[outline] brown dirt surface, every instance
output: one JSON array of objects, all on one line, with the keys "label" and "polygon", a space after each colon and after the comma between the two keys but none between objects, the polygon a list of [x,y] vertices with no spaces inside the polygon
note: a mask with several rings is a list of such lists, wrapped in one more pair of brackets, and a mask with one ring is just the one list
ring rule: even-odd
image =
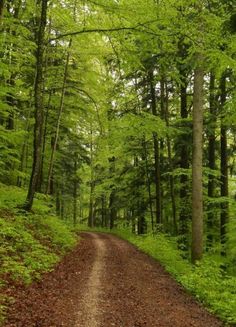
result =
[{"label": "brown dirt surface", "polygon": [[16,301],[8,307],[8,318],[4,327],[119,327],[217,327],[225,326],[222,322],[209,313],[178,285],[163,268],[160,264],[135,248],[127,242],[111,235],[96,233],[81,233],[82,238],[77,247],[58,264],[54,271],[45,275],[42,281],[34,283],[30,286],[12,285],[6,290],[6,294],[13,297]]}]

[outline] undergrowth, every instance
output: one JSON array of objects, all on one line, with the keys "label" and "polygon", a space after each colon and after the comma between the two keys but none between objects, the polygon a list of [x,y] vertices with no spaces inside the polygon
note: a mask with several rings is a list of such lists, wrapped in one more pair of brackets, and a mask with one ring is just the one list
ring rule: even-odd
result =
[{"label": "undergrowth", "polygon": [[[4,286],[15,282],[20,283],[29,284],[33,281],[40,279],[43,273],[51,271],[63,255],[76,244],[77,240],[75,233],[71,231],[70,227],[66,225],[54,215],[54,209],[52,205],[50,197],[38,194],[33,207],[33,211],[31,214],[16,209],[18,205],[23,204],[26,194],[21,188],[6,186],[0,183],[0,289],[4,290]],[[4,294],[0,294],[0,324],[3,320],[5,307],[4,306],[5,299]]]}]

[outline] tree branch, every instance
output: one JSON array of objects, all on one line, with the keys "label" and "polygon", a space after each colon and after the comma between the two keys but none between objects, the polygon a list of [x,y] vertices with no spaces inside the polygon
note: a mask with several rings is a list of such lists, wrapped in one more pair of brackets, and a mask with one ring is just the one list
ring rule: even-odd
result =
[{"label": "tree branch", "polygon": [[84,29],[79,31],[64,33],[66,34],[61,34],[54,38],[49,39],[49,43],[51,41],[57,40],[68,36],[75,36],[80,34],[93,33],[104,33],[109,32],[128,31],[136,31],[140,33],[151,34],[151,35],[160,36],[157,33],[138,29],[138,27],[141,27],[150,22],[146,22],[146,23],[139,24],[135,26],[131,27],[122,27],[103,29]]}]

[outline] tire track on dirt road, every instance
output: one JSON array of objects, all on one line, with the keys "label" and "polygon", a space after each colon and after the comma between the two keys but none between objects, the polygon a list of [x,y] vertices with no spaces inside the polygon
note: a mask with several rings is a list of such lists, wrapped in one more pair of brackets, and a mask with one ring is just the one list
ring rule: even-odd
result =
[{"label": "tire track on dirt road", "polygon": [[101,292],[102,286],[102,276],[104,272],[104,267],[105,265],[104,258],[106,251],[106,246],[103,239],[97,234],[88,233],[88,235],[91,235],[96,249],[96,254],[92,269],[87,283],[86,292],[82,301],[82,309],[78,315],[78,320],[76,324],[79,327],[83,325],[83,327],[96,327],[100,326],[100,316],[99,312]]}]

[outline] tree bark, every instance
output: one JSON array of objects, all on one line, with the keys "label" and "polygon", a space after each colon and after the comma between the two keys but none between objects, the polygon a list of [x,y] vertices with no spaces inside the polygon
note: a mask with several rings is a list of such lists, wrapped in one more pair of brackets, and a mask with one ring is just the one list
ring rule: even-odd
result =
[{"label": "tree bark", "polygon": [[[173,222],[173,230],[175,236],[177,233],[178,228],[177,223],[176,205],[175,194],[174,184],[173,169],[172,155],[171,146],[171,142],[169,136],[167,132],[167,150],[168,154],[169,170],[170,174],[169,175],[169,179],[170,191],[172,208]],[[165,91],[165,120],[167,128],[169,128],[169,113],[168,94],[167,86],[166,84]]]},{"label": "tree bark", "polygon": [[65,94],[66,84],[68,73],[68,68],[69,64],[70,54],[69,50],[72,44],[72,40],[71,38],[69,45],[66,60],[64,72],[62,89],[61,92],[60,106],[59,108],[57,120],[56,129],[53,146],[52,147],[51,155],[49,165],[48,175],[47,182],[46,194],[49,194],[53,167],[54,163],[54,159],[58,141],[59,136],[60,126],[62,114],[64,107],[64,100]]},{"label": "tree bark", "polygon": [[[110,229],[112,229],[114,228],[114,224],[116,220],[117,216],[117,210],[115,205],[116,195],[115,184],[111,185],[111,191],[109,201],[109,205],[110,223]],[[110,176],[113,176],[115,173],[115,157],[113,157],[109,159],[110,166],[109,168],[110,172]]]},{"label": "tree bark", "polygon": [[[162,223],[162,214],[161,209],[162,205],[161,200],[161,188],[160,167],[160,150],[159,145],[158,138],[156,133],[153,133],[154,153],[154,159],[155,179],[155,193],[156,213],[156,224],[159,224],[158,225]],[[151,102],[152,114],[157,117],[157,110],[156,99],[155,88],[153,82],[153,73],[151,70],[149,73],[149,78],[151,97]]]},{"label": "tree bark", "polygon": [[[223,113],[225,102],[226,104],[226,74],[223,74],[223,75],[220,82],[221,100],[221,137],[220,141],[221,147],[221,196],[224,197],[228,197],[228,164],[227,143],[227,128],[223,120],[225,116],[224,111]],[[220,230],[221,234],[221,243],[223,247],[226,241],[226,232],[227,234],[226,226],[228,222],[229,217],[228,216],[228,203],[227,198],[221,205],[221,226]],[[224,256],[225,252],[225,249],[222,249],[222,253]]]},{"label": "tree bark", "polygon": [[[188,177],[185,172],[181,174],[180,179],[180,201],[179,224],[179,235],[181,235],[181,239],[180,241],[182,249],[187,249],[188,245],[188,241],[187,237],[188,231],[188,224],[191,220],[190,209],[186,206],[188,195]],[[185,69],[180,69],[180,77],[181,81],[180,90],[180,100],[181,118],[183,121],[188,118],[187,97],[187,88],[188,84],[187,77],[187,73]],[[186,171],[189,167],[189,153],[188,148],[186,142],[186,135],[181,136],[180,159],[180,168]],[[183,124],[185,127],[186,123],[184,121]]]},{"label": "tree bark", "polygon": [[4,5],[5,1],[4,0],[0,0],[0,24],[1,22],[3,17]]},{"label": "tree bark", "polygon": [[148,156],[146,142],[145,137],[143,141],[144,156],[145,164],[145,168],[147,183],[147,187],[149,200],[149,204],[151,219],[151,224],[152,232],[154,232],[154,217],[153,212],[152,199],[151,188],[151,184],[149,175],[148,170]]},{"label": "tree bark", "polygon": [[77,199],[78,193],[77,195],[78,191],[78,182],[76,174],[77,172],[77,160],[75,157],[74,166],[74,173],[75,177],[74,175],[73,188],[73,220],[74,226],[76,225],[77,221]]},{"label": "tree bark", "polygon": [[43,89],[43,62],[44,52],[45,30],[47,22],[47,8],[48,0],[41,0],[41,16],[37,40],[36,66],[36,75],[34,95],[35,99],[35,109],[34,140],[34,144],[33,163],[30,181],[27,197],[24,205],[24,209],[31,210],[33,203],[33,201],[36,190],[38,179],[40,172],[41,160],[42,150],[43,132],[44,112]]},{"label": "tree bark", "polygon": [[37,187],[38,191],[38,192],[42,192],[42,188],[44,177],[44,165],[45,157],[46,143],[47,131],[48,125],[49,111],[51,99],[52,93],[52,91],[51,90],[49,94],[49,98],[48,100],[46,112],[44,124],[43,139],[42,154],[42,158],[41,162],[40,173]]},{"label": "tree bark", "polygon": [[93,132],[92,127],[91,125],[90,136],[91,136],[90,143],[90,166],[91,170],[90,185],[90,191],[89,208],[88,223],[88,227],[94,227],[94,194],[95,184],[94,179],[93,154]]},{"label": "tree bark", "polygon": [[115,199],[116,195],[114,190],[112,190],[110,196],[109,203],[110,219],[110,226],[109,226],[111,230],[114,228],[114,224],[117,218],[117,211],[115,205]]},{"label": "tree bark", "polygon": [[[209,97],[209,102],[210,120],[209,124],[210,124],[209,130],[208,143],[208,165],[211,170],[216,170],[216,159],[215,155],[216,141],[215,131],[216,125],[215,127],[216,121],[216,112],[215,89],[215,77],[212,72],[210,76]],[[212,231],[214,224],[215,215],[213,211],[215,206],[210,202],[208,206],[207,233],[207,247],[211,247],[213,240],[213,235]],[[215,194],[215,179],[214,175],[210,172],[208,179],[208,195],[209,199],[214,198]]]},{"label": "tree bark", "polygon": [[193,147],[192,170],[192,262],[194,263],[202,258],[203,250],[203,197],[202,176],[203,136],[203,107],[204,97],[203,93],[204,77],[204,71],[201,67],[202,59],[200,54],[197,59],[199,60],[198,66],[194,72],[194,83],[193,106]]}]

